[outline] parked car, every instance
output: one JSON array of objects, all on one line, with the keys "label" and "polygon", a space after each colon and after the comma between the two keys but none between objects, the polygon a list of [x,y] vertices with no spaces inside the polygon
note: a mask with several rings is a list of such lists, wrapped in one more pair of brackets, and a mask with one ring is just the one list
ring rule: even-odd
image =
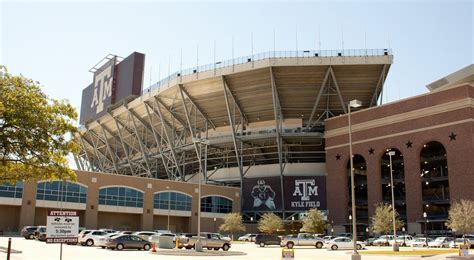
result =
[{"label": "parked car", "polygon": [[[324,245],[327,248],[332,250],[345,249],[352,249],[353,247],[353,243],[352,239],[345,237],[338,237],[334,239],[326,242]],[[359,250],[365,247],[365,243],[361,241],[356,241],[356,248]]]},{"label": "parked car", "polygon": [[352,233],[341,233],[336,236],[337,237],[346,237],[351,238],[352,237]]},{"label": "parked car", "polygon": [[34,233],[37,229],[39,227],[35,226],[26,226],[22,228],[21,232],[21,236],[25,238],[26,239],[33,239],[35,238],[35,234]]},{"label": "parked car", "polygon": [[150,241],[149,237],[155,235],[159,235],[155,232],[151,231],[136,231],[138,232],[133,232],[132,235],[134,235],[138,236],[143,239]]},{"label": "parked car", "polygon": [[113,238],[117,236],[118,236],[122,235],[118,233],[113,233],[111,234],[107,234],[103,236],[102,236],[95,240],[95,245],[104,249],[105,247],[106,249],[106,243],[108,240],[109,239]]},{"label": "parked car", "polygon": [[378,239],[378,237],[370,237],[365,241],[367,246],[372,246],[374,241]]},{"label": "parked car", "polygon": [[109,234],[118,233],[119,231],[112,229],[99,229],[99,231],[102,231]]},{"label": "parked car", "polygon": [[327,241],[331,240],[335,238],[335,236],[324,236],[322,239],[325,241]]},{"label": "parked car", "polygon": [[46,228],[47,230],[46,226],[38,226],[35,232],[34,233],[35,235],[35,239],[41,241],[46,241]]},{"label": "parked car", "polygon": [[314,246],[317,248],[322,248],[324,244],[324,240],[312,234],[306,233],[301,233],[295,236],[288,236],[284,237],[280,244],[281,246],[285,246],[291,249],[295,246]]},{"label": "parked car", "polygon": [[[178,244],[178,249],[183,249],[181,248],[186,247],[185,244],[187,244],[188,239],[194,236],[198,236],[197,235],[196,233],[182,233],[178,235],[177,234]],[[191,249],[189,248],[191,247],[187,248],[185,249]]]},{"label": "parked car", "polygon": [[[414,238],[410,235],[400,235],[402,236],[397,236],[397,244],[401,246],[408,246],[412,243],[413,239]],[[393,239],[389,241],[389,244],[392,246],[394,243],[394,239]]]},{"label": "parked car", "polygon": [[[450,248],[457,248],[465,243],[465,239],[463,238],[456,238],[456,239],[450,242],[449,245]],[[466,244],[469,245],[469,248],[472,248],[474,245],[472,240],[468,239],[466,239]]]},{"label": "parked car", "polygon": [[82,245],[83,246],[93,246],[98,239],[103,236],[107,235],[107,233],[103,231],[97,230],[85,230],[78,238],[78,243]]},{"label": "parked car", "polygon": [[452,237],[438,237],[433,241],[428,243],[428,247],[437,247],[442,248],[447,247],[445,248],[449,247],[449,243],[454,240],[453,239]]},{"label": "parked car", "polygon": [[280,245],[281,243],[281,239],[279,236],[271,234],[257,234],[255,240],[255,244],[257,244],[261,247],[265,247],[267,245]]},{"label": "parked car", "polygon": [[150,242],[139,237],[134,235],[130,235],[124,234],[126,235],[119,235],[115,237],[109,238],[106,243],[106,247],[113,250],[118,249],[116,250],[131,249],[136,249],[140,250],[143,249],[146,251],[150,250],[151,246]]},{"label": "parked car", "polygon": [[393,240],[393,235],[382,235],[377,239],[373,241],[373,245],[376,246],[389,246],[389,241],[392,240]]},{"label": "parked car", "polygon": [[434,240],[430,238],[425,239],[427,238],[423,237],[417,237],[412,241],[410,246],[413,247],[426,247],[428,243],[432,242]]},{"label": "parked car", "polygon": [[[211,250],[211,249],[218,250],[219,250],[221,247],[223,251],[227,251],[229,250],[231,246],[230,241],[223,239],[222,238],[220,234],[216,233],[209,233],[201,232],[201,236],[200,239],[202,243],[202,247]],[[183,244],[187,248],[195,248],[195,245],[196,241],[200,238],[197,236],[194,236],[186,239],[188,240]]]}]

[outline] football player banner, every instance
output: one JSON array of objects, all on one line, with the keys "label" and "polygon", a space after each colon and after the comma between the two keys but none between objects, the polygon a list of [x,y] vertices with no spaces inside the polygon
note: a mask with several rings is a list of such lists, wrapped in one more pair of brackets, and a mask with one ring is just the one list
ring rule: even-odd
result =
[{"label": "football player banner", "polygon": [[245,211],[274,211],[282,209],[280,177],[262,177],[260,178],[244,178],[243,187],[243,205],[242,209]]}]

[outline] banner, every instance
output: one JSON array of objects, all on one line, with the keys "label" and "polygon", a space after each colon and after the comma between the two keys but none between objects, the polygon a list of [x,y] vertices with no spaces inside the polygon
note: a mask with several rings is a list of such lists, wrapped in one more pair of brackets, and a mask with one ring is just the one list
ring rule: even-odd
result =
[{"label": "banner", "polygon": [[[313,208],[323,210],[327,210],[326,193],[326,176],[283,176],[285,211],[306,211]],[[274,177],[244,178],[242,191],[243,193],[243,200],[242,211],[252,212],[263,211],[282,211],[282,199],[280,177],[276,176]]]}]

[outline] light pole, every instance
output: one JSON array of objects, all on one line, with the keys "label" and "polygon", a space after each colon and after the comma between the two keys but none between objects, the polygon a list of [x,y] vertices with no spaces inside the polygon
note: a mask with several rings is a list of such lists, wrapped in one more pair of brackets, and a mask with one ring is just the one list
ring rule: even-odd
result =
[{"label": "light pole", "polygon": [[405,227],[402,227],[403,235],[403,246],[406,246],[406,235],[405,230],[406,232]]},{"label": "light pole", "polygon": [[368,245],[369,235],[369,229],[367,226],[365,230],[366,232],[366,239]]},{"label": "light pole", "polygon": [[456,232],[455,234],[456,230],[454,229],[452,229],[453,236],[454,240],[453,241],[455,249],[456,247]]},{"label": "light pole", "polygon": [[166,188],[168,191],[168,209],[167,224],[167,230],[170,231],[170,201],[171,193],[169,191],[170,187],[168,186],[166,186]]},{"label": "light pole", "polygon": [[[202,252],[202,243],[200,234],[201,232],[201,175],[203,172],[202,163],[201,148],[202,144],[208,144],[208,141],[204,139],[198,138],[194,138],[193,136],[193,142],[195,145],[196,152],[199,153],[199,162],[198,183],[198,229],[197,231],[198,239],[195,244],[195,251],[198,252]],[[198,142],[199,144],[199,150],[197,147]]]},{"label": "light pole", "polygon": [[349,137],[350,162],[351,182],[351,200],[352,208],[351,206],[353,216],[352,221],[352,229],[354,230],[353,235],[353,252],[351,256],[351,260],[360,260],[361,258],[357,251],[356,220],[356,216],[355,193],[355,189],[353,161],[352,142],[352,137],[351,114],[351,107],[356,108],[361,106],[362,102],[358,100],[354,99],[349,102],[348,107],[348,115]]},{"label": "light pole", "polygon": [[[353,234],[352,229],[353,231],[352,226],[351,224],[349,225],[350,229],[350,233]],[[349,219],[350,224],[352,220],[352,215],[348,215],[350,216],[348,217]]]},{"label": "light pole", "polygon": [[335,221],[331,220],[331,236],[333,236],[334,230],[333,228],[334,222]]},{"label": "light pole", "polygon": [[427,232],[427,213],[425,212],[424,211],[423,216],[425,220],[425,229],[424,227],[425,235],[425,241],[426,247],[428,247]]},{"label": "light pole", "polygon": [[395,211],[394,192],[393,175],[392,160],[392,156],[396,155],[395,154],[395,151],[390,151],[386,154],[389,155],[390,165],[390,176],[391,186],[392,206],[392,216],[393,228],[394,240],[393,247],[393,251],[398,252],[399,250],[398,242],[397,241],[396,226]]},{"label": "light pole", "polygon": [[293,215],[291,219],[292,219],[292,233],[294,230],[294,222],[295,218]]},{"label": "light pole", "polygon": [[214,222],[214,233],[216,233],[216,220],[217,220],[214,216],[213,220]]}]

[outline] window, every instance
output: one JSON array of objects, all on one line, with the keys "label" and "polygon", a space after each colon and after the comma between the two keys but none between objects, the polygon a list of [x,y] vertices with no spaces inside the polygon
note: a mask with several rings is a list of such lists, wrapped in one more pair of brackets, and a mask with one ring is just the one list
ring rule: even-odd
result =
[{"label": "window", "polygon": [[22,198],[23,186],[23,182],[17,182],[15,185],[7,184],[0,185],[0,197],[18,198]]},{"label": "window", "polygon": [[154,208],[159,209],[167,209],[174,210],[187,211],[191,211],[192,202],[192,198],[189,196],[181,193],[173,192],[159,192],[161,193],[156,193],[154,196]]},{"label": "window", "polygon": [[36,198],[37,200],[60,201],[70,202],[77,203],[86,203],[87,195],[87,187],[74,183],[59,181],[54,181],[52,182],[42,182],[37,184],[37,193]]},{"label": "window", "polygon": [[223,213],[227,213],[232,212],[232,201],[226,198],[218,196],[210,196],[202,198],[201,199],[201,210],[202,212]]},{"label": "window", "polygon": [[136,190],[132,188],[124,187],[109,187],[105,188],[101,188],[99,191],[99,205],[121,206],[143,208],[143,192]]}]

